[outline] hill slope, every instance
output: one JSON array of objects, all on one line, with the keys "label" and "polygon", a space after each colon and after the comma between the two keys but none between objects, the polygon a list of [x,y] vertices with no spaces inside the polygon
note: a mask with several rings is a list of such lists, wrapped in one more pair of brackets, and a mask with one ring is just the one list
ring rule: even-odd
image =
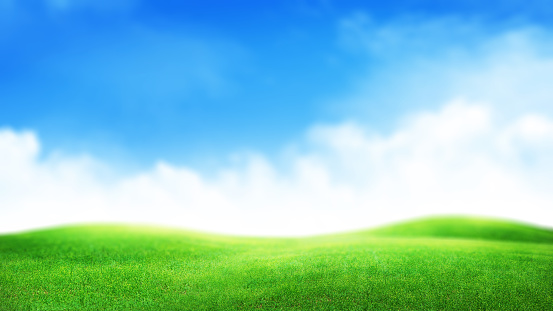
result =
[{"label": "hill slope", "polygon": [[[463,223],[449,219],[441,221],[402,224],[394,230],[388,228],[347,235],[299,239],[240,238],[144,227],[118,226],[88,226],[68,227],[0,237],[0,310],[292,310],[450,310],[454,309],[553,310],[553,244],[544,243],[541,236],[533,243],[470,239],[440,239],[435,235],[450,232],[431,228],[464,227]],[[494,231],[500,223],[495,223],[487,232]],[[395,234],[417,238],[390,237]]]},{"label": "hill slope", "polygon": [[359,233],[372,236],[389,237],[423,237],[452,238],[486,240],[509,241],[515,241],[537,243],[553,243],[553,230],[550,230],[529,225],[515,222],[501,220],[470,217],[434,217],[404,222],[375,229],[363,231]]}]

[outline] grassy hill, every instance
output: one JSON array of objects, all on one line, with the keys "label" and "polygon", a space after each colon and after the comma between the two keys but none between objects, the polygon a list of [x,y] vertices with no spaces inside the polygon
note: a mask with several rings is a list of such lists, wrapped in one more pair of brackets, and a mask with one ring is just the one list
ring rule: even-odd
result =
[{"label": "grassy hill", "polygon": [[0,236],[0,310],[492,310],[553,310],[553,231],[504,221],[466,218],[433,218],[354,233],[292,239],[231,237],[148,227],[108,225],[77,226]]},{"label": "grassy hill", "polygon": [[540,243],[553,243],[553,230],[546,229],[510,221],[470,217],[433,217],[401,223],[360,232],[361,234],[385,237],[398,237],[445,238],[468,239],[484,240],[513,241]]}]

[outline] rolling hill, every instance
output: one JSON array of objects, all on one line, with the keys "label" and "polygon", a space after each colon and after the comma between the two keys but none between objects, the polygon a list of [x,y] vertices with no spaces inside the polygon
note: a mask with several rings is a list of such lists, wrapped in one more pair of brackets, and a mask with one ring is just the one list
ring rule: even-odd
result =
[{"label": "rolling hill", "polygon": [[470,217],[433,217],[410,221],[359,232],[362,234],[385,237],[395,237],[444,238],[467,239],[505,241],[513,241],[537,243],[553,243],[553,231],[546,229],[511,221]]},{"label": "rolling hill", "polygon": [[120,225],[97,225],[73,226],[0,236],[0,310],[553,310],[553,231],[516,223],[489,219],[467,218],[429,218],[363,231],[306,238],[256,238],[225,236],[161,228]]}]

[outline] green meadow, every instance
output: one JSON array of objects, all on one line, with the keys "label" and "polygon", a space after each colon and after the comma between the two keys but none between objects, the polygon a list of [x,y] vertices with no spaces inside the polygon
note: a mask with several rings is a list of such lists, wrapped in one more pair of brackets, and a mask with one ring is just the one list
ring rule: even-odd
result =
[{"label": "green meadow", "polygon": [[403,223],[377,229],[304,238],[258,238],[225,236],[162,228],[120,225],[95,225],[73,226],[0,236],[0,310],[553,310],[553,231],[521,224],[487,219],[465,218],[433,218]]}]

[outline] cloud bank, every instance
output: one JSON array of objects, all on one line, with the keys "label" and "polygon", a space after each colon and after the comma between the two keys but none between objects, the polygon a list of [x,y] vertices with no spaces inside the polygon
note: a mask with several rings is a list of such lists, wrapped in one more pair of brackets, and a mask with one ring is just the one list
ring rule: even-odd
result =
[{"label": "cloud bank", "polygon": [[66,223],[100,221],[152,223],[234,234],[279,235],[301,235],[361,228],[407,218],[432,214],[470,214],[512,218],[553,227],[553,194],[547,186],[553,183],[553,120],[542,115],[526,114],[507,122],[496,120],[492,109],[487,105],[456,100],[448,103],[439,110],[419,113],[409,116],[390,135],[380,135],[354,122],[313,126],[300,141],[283,149],[281,156],[271,159],[261,154],[245,154],[237,156],[236,162],[209,176],[188,167],[180,167],[161,161],[149,170],[126,176],[117,176],[116,169],[90,156],[74,157],[41,154],[37,133],[3,128],[0,133],[0,230],[5,232]]},{"label": "cloud bank", "polygon": [[360,68],[364,65],[365,71],[353,86],[353,90],[344,98],[338,98],[333,104],[333,110],[367,120],[374,125],[399,111],[405,112],[423,109],[436,109],[453,98],[461,98],[473,102],[485,102],[492,106],[498,118],[514,118],[529,111],[553,116],[553,93],[549,86],[553,80],[553,34],[549,28],[530,23],[514,26],[509,24],[492,27],[481,20],[446,17],[420,21],[414,17],[393,20],[386,23],[378,23],[365,14],[360,12],[341,20],[339,24],[339,44],[347,51],[360,57]]}]

